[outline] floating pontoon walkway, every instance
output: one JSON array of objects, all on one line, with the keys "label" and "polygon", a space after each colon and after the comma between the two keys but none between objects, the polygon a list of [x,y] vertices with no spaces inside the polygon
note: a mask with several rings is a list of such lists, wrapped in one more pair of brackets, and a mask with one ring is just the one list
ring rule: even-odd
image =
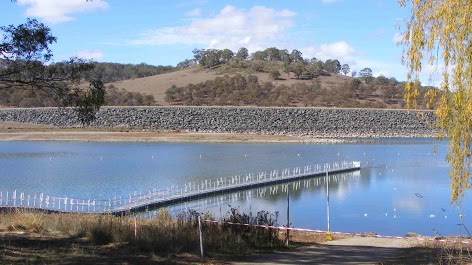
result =
[{"label": "floating pontoon walkway", "polygon": [[70,212],[93,213],[121,215],[126,213],[144,211],[148,209],[152,209],[194,200],[219,194],[227,193],[255,188],[269,185],[279,183],[289,182],[295,180],[355,171],[360,170],[360,162],[342,162],[338,163],[299,167],[281,171],[277,170],[255,174],[240,175],[201,181],[188,182],[180,186],[174,186],[161,190],[154,190],[144,194],[137,194],[124,197],[115,197],[105,200],[79,199],[46,195],[42,193],[28,194],[16,191],[10,192],[0,192],[0,208],[25,208],[36,209],[55,212]]}]

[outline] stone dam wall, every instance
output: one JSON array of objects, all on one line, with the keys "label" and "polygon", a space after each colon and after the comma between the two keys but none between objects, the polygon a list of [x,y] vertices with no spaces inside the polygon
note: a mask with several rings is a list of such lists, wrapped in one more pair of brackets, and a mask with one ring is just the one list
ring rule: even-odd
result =
[{"label": "stone dam wall", "polygon": [[[394,110],[311,108],[283,108],[191,107],[129,107],[117,108],[103,108],[99,111],[98,116],[91,126],[101,128],[122,128],[164,131],[205,132],[220,133],[240,133],[305,136],[329,138],[364,137],[431,137],[435,135],[435,131],[431,127],[435,119],[434,112],[422,112],[420,116],[416,111]],[[5,121],[40,124],[54,125],[62,127],[80,127],[74,111],[70,109],[46,108],[48,109],[0,109],[0,121]]]}]

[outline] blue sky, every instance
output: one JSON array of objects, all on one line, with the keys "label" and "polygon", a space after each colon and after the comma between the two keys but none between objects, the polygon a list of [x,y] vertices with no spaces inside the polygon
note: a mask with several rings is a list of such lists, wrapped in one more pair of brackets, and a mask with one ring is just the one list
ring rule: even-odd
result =
[{"label": "blue sky", "polygon": [[59,41],[53,47],[54,61],[61,61],[75,55],[104,62],[135,63],[174,65],[183,60],[192,58],[192,49],[197,48],[229,48],[235,51],[242,46],[252,51],[273,47],[290,50],[295,49],[300,50],[306,58],[336,59],[351,66],[351,70],[359,71],[365,67],[370,67],[376,77],[381,74],[401,80],[406,80],[406,67],[401,64],[402,50],[396,44],[404,19],[408,14],[408,10],[399,6],[396,0],[307,0],[285,1],[245,1],[187,0],[166,1],[150,0],[133,1],[129,0],[94,0],[90,3],[83,0],[19,0],[15,3],[5,0],[0,2],[0,25],[19,24],[25,22],[27,17],[38,19],[49,26]]}]

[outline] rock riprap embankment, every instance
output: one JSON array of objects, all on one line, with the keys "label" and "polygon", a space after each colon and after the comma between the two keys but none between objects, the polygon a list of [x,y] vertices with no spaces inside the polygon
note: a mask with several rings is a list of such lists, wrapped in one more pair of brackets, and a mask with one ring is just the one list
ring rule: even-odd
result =
[{"label": "rock riprap embankment", "polygon": [[[434,136],[435,132],[430,125],[434,123],[435,117],[433,112],[422,112],[420,116],[416,111],[393,110],[355,109],[294,108],[230,108],[208,107],[150,107],[120,108],[103,108],[99,111],[98,117],[90,126],[102,128],[120,127],[134,129],[146,129],[164,131],[204,132],[223,133],[242,133],[277,134],[334,138],[349,137],[429,137]],[[47,108],[49,109],[8,109],[0,110],[0,121],[7,121],[27,123],[55,125],[62,127],[79,127],[80,125],[73,110],[67,109]]]}]

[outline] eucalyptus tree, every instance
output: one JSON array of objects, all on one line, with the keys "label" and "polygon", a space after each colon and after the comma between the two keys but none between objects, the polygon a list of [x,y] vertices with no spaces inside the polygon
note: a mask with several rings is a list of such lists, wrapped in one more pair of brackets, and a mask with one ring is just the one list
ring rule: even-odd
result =
[{"label": "eucalyptus tree", "polygon": [[102,82],[98,80],[91,80],[89,88],[85,89],[79,86],[81,81],[85,79],[94,67],[93,62],[77,58],[71,58],[67,61],[56,63],[52,62],[53,54],[49,46],[57,42],[57,38],[52,35],[50,28],[34,19],[27,19],[26,23],[17,26],[13,25],[0,27],[2,38],[0,42],[0,89],[8,88],[41,90],[51,96],[61,106],[74,106],[79,119],[85,126],[95,119],[95,115],[103,104],[105,91]]}]

